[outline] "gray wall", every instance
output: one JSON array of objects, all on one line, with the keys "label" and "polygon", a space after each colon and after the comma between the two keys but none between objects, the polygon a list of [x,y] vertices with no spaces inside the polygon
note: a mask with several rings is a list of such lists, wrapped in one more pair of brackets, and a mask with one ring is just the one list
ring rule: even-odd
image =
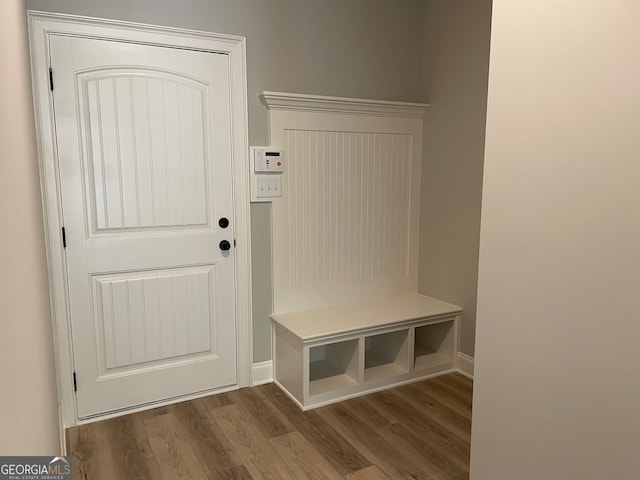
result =
[{"label": "gray wall", "polygon": [[424,89],[431,105],[425,123],[424,153],[422,185],[419,279],[419,291],[462,306],[464,310],[461,337],[461,352],[474,356],[479,231],[482,179],[491,15],[491,0],[427,0],[425,16]]},{"label": "gray wall", "polygon": [[245,36],[247,40],[248,83],[250,144],[263,144],[267,143],[267,112],[256,97],[260,91],[267,90],[382,99],[417,101],[421,99],[421,63],[423,28],[423,0],[246,0],[27,0],[26,8],[186,28]]},{"label": "gray wall", "polygon": [[[251,145],[265,145],[268,139],[267,112],[256,97],[260,91],[267,90],[394,100],[421,101],[425,99],[421,83],[424,5],[422,0],[186,0],[170,0],[27,0],[27,8],[211,31],[245,36],[247,40],[249,118],[249,136]],[[252,209],[254,286],[254,362],[270,359],[269,326],[267,315],[271,312],[270,296],[271,286],[270,262],[265,258],[269,251],[269,243],[256,240],[270,240],[268,207],[255,205]]]}]

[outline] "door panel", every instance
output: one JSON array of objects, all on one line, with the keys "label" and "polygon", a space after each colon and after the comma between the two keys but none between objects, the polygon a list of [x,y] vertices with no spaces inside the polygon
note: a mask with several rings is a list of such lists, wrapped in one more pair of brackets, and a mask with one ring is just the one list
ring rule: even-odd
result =
[{"label": "door panel", "polygon": [[63,215],[67,238],[66,254],[75,369],[77,373],[77,405],[80,418],[236,383],[235,264],[233,249],[224,253],[217,246],[222,239],[233,241],[234,224],[223,230],[216,225],[219,217],[233,218],[230,121],[229,68],[227,55],[85,38],[52,36],[50,48],[55,81],[54,98]]},{"label": "door panel", "polygon": [[129,69],[111,69],[79,75],[84,110],[87,116],[87,124],[91,125],[90,138],[91,157],[87,157],[89,177],[92,229],[93,233],[115,229],[173,226],[206,225],[207,215],[207,186],[205,182],[205,166],[203,100],[206,92],[205,85],[167,72]]},{"label": "door panel", "polygon": [[202,354],[217,355],[216,339],[212,334],[215,330],[215,310],[211,308],[210,291],[215,291],[215,266],[202,266],[140,272],[92,276],[96,313],[95,324],[96,332],[103,332],[104,338],[97,343],[105,348],[99,355],[99,376],[138,367],[142,364],[155,361],[180,361]]}]

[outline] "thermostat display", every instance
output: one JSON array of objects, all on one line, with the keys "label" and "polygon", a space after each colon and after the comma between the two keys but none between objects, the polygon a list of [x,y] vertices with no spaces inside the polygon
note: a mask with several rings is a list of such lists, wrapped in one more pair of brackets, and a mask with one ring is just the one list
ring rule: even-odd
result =
[{"label": "thermostat display", "polygon": [[283,172],[284,166],[284,162],[282,152],[281,150],[271,149],[263,148],[265,149],[257,148],[256,147],[254,157],[254,169],[256,173]]}]

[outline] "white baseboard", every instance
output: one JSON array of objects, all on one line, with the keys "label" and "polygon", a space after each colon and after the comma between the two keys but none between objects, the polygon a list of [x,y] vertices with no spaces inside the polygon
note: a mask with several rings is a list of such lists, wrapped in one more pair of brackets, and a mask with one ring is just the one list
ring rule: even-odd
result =
[{"label": "white baseboard", "polygon": [[473,379],[474,373],[474,358],[458,351],[457,359],[456,368],[459,373],[469,378]]},{"label": "white baseboard", "polygon": [[273,381],[273,370],[272,361],[262,361],[264,362],[254,363],[252,369],[252,380],[251,385],[254,386],[265,384]]}]

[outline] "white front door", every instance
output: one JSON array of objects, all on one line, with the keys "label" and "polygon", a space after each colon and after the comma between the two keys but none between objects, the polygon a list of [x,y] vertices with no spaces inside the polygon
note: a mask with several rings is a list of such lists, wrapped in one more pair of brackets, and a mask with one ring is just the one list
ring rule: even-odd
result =
[{"label": "white front door", "polygon": [[53,93],[67,266],[73,352],[77,386],[77,413],[80,418],[174,397],[236,384],[236,351],[234,221],[232,186],[229,57],[223,54],[68,36],[51,36],[50,50],[54,84]]}]

